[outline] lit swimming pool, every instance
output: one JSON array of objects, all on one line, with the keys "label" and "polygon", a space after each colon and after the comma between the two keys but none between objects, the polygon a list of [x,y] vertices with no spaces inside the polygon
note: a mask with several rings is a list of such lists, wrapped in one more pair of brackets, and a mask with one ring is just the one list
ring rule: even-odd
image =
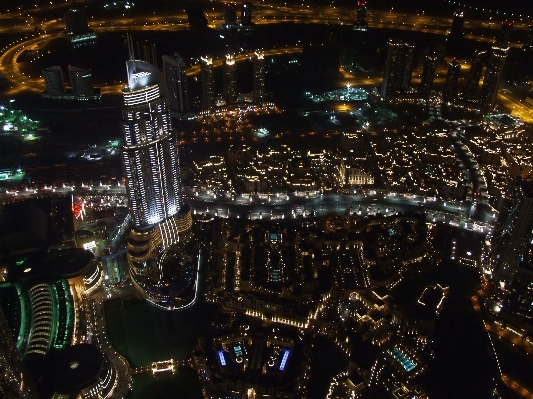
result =
[{"label": "lit swimming pool", "polygon": [[388,352],[403,366],[406,371],[410,371],[413,370],[416,366],[413,362],[406,357],[398,348],[395,348],[391,351]]}]

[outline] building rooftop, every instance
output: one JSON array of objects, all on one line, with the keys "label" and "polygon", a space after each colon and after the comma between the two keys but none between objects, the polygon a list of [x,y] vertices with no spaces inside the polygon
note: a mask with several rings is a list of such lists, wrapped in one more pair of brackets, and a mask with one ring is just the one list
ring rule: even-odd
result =
[{"label": "building rooftop", "polygon": [[42,251],[36,251],[12,256],[3,260],[0,266],[7,271],[2,282],[14,283],[18,281],[22,283],[48,279],[61,278],[68,279],[84,274],[91,265],[91,261],[95,258],[92,252],[84,250],[80,248],[71,248],[73,249]]}]

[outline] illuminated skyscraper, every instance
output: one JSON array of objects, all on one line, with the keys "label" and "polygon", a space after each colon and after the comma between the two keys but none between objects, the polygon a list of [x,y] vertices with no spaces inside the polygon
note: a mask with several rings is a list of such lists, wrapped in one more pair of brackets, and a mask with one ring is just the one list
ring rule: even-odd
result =
[{"label": "illuminated skyscraper", "polygon": [[480,96],[480,106],[485,111],[490,111],[494,107],[504,68],[509,48],[504,48],[493,46],[491,50],[491,55],[486,70]]},{"label": "illuminated skyscraper", "polygon": [[254,52],[253,67],[253,102],[259,105],[262,105],[264,100],[264,52],[261,50],[257,50]]},{"label": "illuminated skyscraper", "polygon": [[93,95],[94,91],[92,76],[91,70],[86,70],[79,68],[68,65],[68,71],[74,95],[80,97],[89,97]]},{"label": "illuminated skyscraper", "polygon": [[467,100],[475,100],[477,97],[478,88],[483,66],[484,61],[486,54],[486,50],[477,50],[475,54],[473,61],[472,61],[466,88],[465,92],[465,96]]},{"label": "illuminated skyscraper", "polygon": [[451,63],[448,64],[448,67],[446,79],[442,97],[444,102],[452,102],[456,99],[457,91],[457,86],[460,72],[461,68],[460,63],[454,58]]},{"label": "illuminated skyscraper", "polygon": [[[183,206],[181,196],[181,182],[178,155],[178,136],[172,128],[168,103],[168,94],[163,75],[152,65],[142,61],[130,60],[126,62],[128,77],[128,86],[123,89],[124,105],[122,112],[122,128],[124,136],[124,146],[122,155],[131,215],[133,224],[128,243],[128,257],[132,279],[137,287],[153,302],[158,303],[167,302],[169,298],[159,294],[161,286],[169,285],[164,268],[164,255],[171,246],[179,241],[179,234],[191,229],[192,221],[189,208]],[[130,58],[134,56],[130,42]]]},{"label": "illuminated skyscraper", "polygon": [[430,97],[434,79],[435,75],[436,63],[437,59],[434,53],[426,56],[423,67],[423,70],[421,78],[421,84],[419,90],[419,94],[421,98],[427,101]]},{"label": "illuminated skyscraper", "polygon": [[412,70],[412,64],[414,51],[414,47],[400,40],[390,39],[388,43],[388,49],[382,86],[382,97],[385,99],[389,99],[401,91],[408,90],[410,86]]},{"label": "illuminated skyscraper", "polygon": [[186,66],[184,61],[178,53],[174,53],[173,57],[164,55],[162,58],[163,62],[163,69],[169,93],[169,100],[170,110],[181,114],[189,112],[188,86],[187,81]]},{"label": "illuminated skyscraper", "polygon": [[368,27],[368,24],[366,20],[367,9],[366,6],[366,1],[364,0],[358,0],[357,5],[357,18],[354,24],[354,30],[365,31],[367,31]]},{"label": "illuminated skyscraper", "polygon": [[213,70],[213,62],[211,56],[205,56],[200,58],[201,74],[201,95],[202,109],[211,112],[213,111],[213,101],[214,103],[213,94],[214,79]]},{"label": "illuminated skyscraper", "polygon": [[236,96],[235,67],[236,69],[235,60],[235,55],[232,53],[225,55],[223,83],[224,97],[227,105],[234,104],[236,100]]},{"label": "illuminated skyscraper", "polygon": [[45,81],[46,89],[46,93],[51,96],[58,96],[63,95],[66,91],[62,70],[60,66],[54,66],[47,68],[43,69],[43,76]]}]

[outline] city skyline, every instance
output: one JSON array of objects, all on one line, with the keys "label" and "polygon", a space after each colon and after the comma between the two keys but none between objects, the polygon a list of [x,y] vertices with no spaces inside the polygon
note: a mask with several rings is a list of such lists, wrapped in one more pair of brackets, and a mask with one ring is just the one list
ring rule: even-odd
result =
[{"label": "city skyline", "polygon": [[[0,391],[13,397],[44,398],[60,395],[139,399],[156,397],[265,399],[402,398],[488,397],[512,399],[533,394],[528,372],[533,366],[532,292],[533,242],[531,187],[533,183],[532,31],[526,11],[473,1],[406,5],[392,2],[356,1],[349,4],[235,3],[193,3],[184,7],[138,2],[60,4],[39,2],[32,9],[5,10],[7,20],[0,16],[0,63],[4,71],[0,80],[0,263],[0,335],[7,337]],[[21,36],[11,40],[5,30],[13,29]]]}]

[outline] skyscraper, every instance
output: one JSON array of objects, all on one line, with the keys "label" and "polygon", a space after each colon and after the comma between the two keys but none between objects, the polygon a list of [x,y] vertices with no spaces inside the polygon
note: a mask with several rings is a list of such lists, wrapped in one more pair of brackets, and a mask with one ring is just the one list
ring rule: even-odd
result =
[{"label": "skyscraper", "polygon": [[400,83],[400,89],[404,91],[409,90],[411,86],[411,82],[413,66],[414,54],[414,46],[404,42],[404,52],[403,57],[401,60],[400,69],[401,75],[400,73],[401,78]]},{"label": "skyscraper", "polygon": [[235,68],[236,68],[235,61],[235,56],[232,52],[226,55],[224,61],[224,68],[223,83],[224,97],[227,105],[235,103],[236,99],[236,95]]},{"label": "skyscraper", "polygon": [[224,27],[227,29],[232,29],[236,27],[237,27],[236,3],[226,3],[225,5],[224,22]]},{"label": "skyscraper", "polygon": [[423,99],[427,101],[430,97],[434,79],[435,75],[436,64],[437,58],[434,53],[426,56],[424,61],[423,70],[421,78],[421,84],[419,90],[419,96]]},{"label": "skyscraper", "polygon": [[528,25],[528,28],[524,42],[523,47],[525,49],[533,50],[533,25]]},{"label": "skyscraper", "polygon": [[169,93],[169,100],[170,110],[181,114],[189,112],[188,84],[187,83],[186,65],[183,59],[178,53],[174,53],[173,57],[165,55],[162,57],[163,63],[163,69]]},{"label": "skyscraper", "polygon": [[94,90],[91,70],[86,70],[68,65],[68,71],[69,75],[74,96],[81,97],[90,97],[94,94]]},{"label": "skyscraper", "polygon": [[494,107],[504,68],[509,48],[504,48],[493,46],[491,50],[491,55],[486,70],[480,96],[480,105],[483,110],[487,112],[491,110]]},{"label": "skyscraper", "polygon": [[501,255],[496,273],[497,278],[510,282],[513,278],[524,250],[526,242],[530,237],[532,229],[533,215],[533,183],[530,181],[523,181],[515,191],[519,191],[515,198],[511,207],[511,211],[505,225],[506,229],[502,235],[498,251]]},{"label": "skyscraper", "polygon": [[367,31],[368,27],[368,24],[366,20],[367,9],[366,6],[366,0],[358,0],[357,5],[357,16],[356,20],[354,24],[354,30],[365,31]]},{"label": "skyscraper", "polygon": [[443,92],[443,101],[452,103],[456,99],[457,91],[457,87],[461,66],[459,62],[454,58],[448,65],[447,75]]},{"label": "skyscraper", "polygon": [[253,102],[259,105],[262,105],[264,100],[264,52],[261,50],[257,50],[254,52],[253,67]]},{"label": "skyscraper", "polygon": [[388,43],[388,49],[382,86],[382,97],[387,100],[399,92],[409,89],[411,80],[413,55],[414,53],[414,47],[400,40],[390,39]]},{"label": "skyscraper", "polygon": [[25,399],[32,399],[37,398],[37,393],[30,374],[26,369],[23,363],[19,352],[14,341],[8,324],[0,307],[0,395],[2,398]]},{"label": "skyscraper", "polygon": [[158,67],[156,47],[155,43],[147,43],[149,42],[141,43],[137,42],[137,55],[139,59],[153,65],[157,68]]},{"label": "skyscraper", "polygon": [[213,66],[213,62],[211,56],[204,56],[200,58],[201,74],[201,95],[202,109],[211,112],[213,111],[213,89],[214,83]]},{"label": "skyscraper", "polygon": [[461,10],[461,12],[455,12],[453,16],[451,31],[450,30],[449,38],[451,42],[456,43],[462,39],[463,39],[464,35],[464,14]]},{"label": "skyscraper", "polygon": [[205,16],[202,4],[198,2],[192,2],[187,6],[187,10],[188,22],[189,30],[199,32],[205,32],[208,28],[208,21],[206,16]]},{"label": "skyscraper", "polygon": [[43,75],[45,82],[46,89],[46,93],[51,96],[59,96],[63,95],[66,91],[62,70],[60,66],[54,66],[47,68],[43,69]]},{"label": "skyscraper", "polygon": [[[164,258],[168,249],[180,240],[179,234],[191,228],[192,222],[189,208],[182,205],[180,172],[178,156],[178,137],[171,124],[166,85],[162,84],[164,78],[157,68],[147,62],[130,60],[126,62],[128,78],[128,86],[123,89],[124,105],[122,112],[122,128],[124,136],[124,145],[122,155],[131,214],[133,224],[128,243],[128,258],[132,280],[148,299],[162,306],[171,300],[170,296],[161,294],[161,287],[168,286],[169,278],[166,274]],[[130,58],[134,57],[130,41]]]},{"label": "skyscraper", "polygon": [[481,75],[483,67],[484,60],[486,56],[486,50],[476,50],[474,58],[472,62],[465,92],[465,96],[467,100],[475,100],[477,97],[478,88]]},{"label": "skyscraper", "polygon": [[513,21],[505,20],[501,23],[500,31],[498,32],[497,39],[495,43],[495,46],[502,48],[506,48],[509,46],[511,33],[514,23]]},{"label": "skyscraper", "polygon": [[248,27],[253,25],[252,20],[252,6],[251,2],[245,0],[242,4],[241,9],[241,25],[244,27]]},{"label": "skyscraper", "polygon": [[68,9],[65,13],[66,29],[68,34],[72,35],[76,35],[85,33],[89,32],[86,14],[84,8],[80,8],[78,9]]}]

